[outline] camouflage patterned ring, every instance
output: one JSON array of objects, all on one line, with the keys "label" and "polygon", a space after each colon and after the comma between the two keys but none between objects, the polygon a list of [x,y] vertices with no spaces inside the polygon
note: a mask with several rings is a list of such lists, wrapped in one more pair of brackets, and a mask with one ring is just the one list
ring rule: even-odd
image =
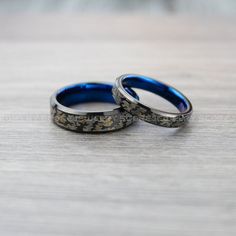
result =
[{"label": "camouflage patterned ring", "polygon": [[[164,127],[175,128],[182,126],[190,119],[192,112],[192,106],[190,101],[180,92],[174,88],[170,86],[158,81],[148,77],[140,75],[129,74],[118,77],[113,88],[113,96],[117,104],[118,104],[128,112],[142,120],[152,124],[157,125]],[[172,103],[179,111],[179,113],[174,113],[162,111],[150,107],[142,103],[131,94],[126,91],[132,88],[137,88],[145,90],[151,92],[160,96]]]},{"label": "camouflage patterned ring", "polygon": [[[82,111],[70,108],[71,106],[79,103],[90,102],[103,102],[116,104],[112,96],[112,85],[105,83],[82,83],[68,86],[61,89],[52,95],[50,103],[51,105],[51,115],[53,122],[59,126],[68,130],[78,132],[95,133],[99,133],[118,130],[127,127],[133,123],[136,119],[130,113],[119,107],[110,110],[104,111]],[[137,97],[134,91],[130,90],[130,94]]]}]

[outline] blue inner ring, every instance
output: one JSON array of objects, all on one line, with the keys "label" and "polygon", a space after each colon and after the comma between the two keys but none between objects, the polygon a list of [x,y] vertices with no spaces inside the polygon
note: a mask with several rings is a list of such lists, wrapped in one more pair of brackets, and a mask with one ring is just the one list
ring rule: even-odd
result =
[{"label": "blue inner ring", "polygon": [[[64,106],[68,107],[81,103],[94,102],[98,102],[111,103],[116,104],[114,99],[112,95],[112,87],[114,87],[110,84],[94,83],[82,83],[80,84],[72,85],[65,87],[58,91],[56,98],[58,102]],[[138,97],[134,91],[132,89],[126,88],[126,91],[132,96],[138,99]]]},{"label": "blue inner ring", "polygon": [[183,96],[180,92],[172,87],[169,86],[155,80],[148,77],[142,76],[132,75],[128,75],[130,76],[126,76],[122,81],[122,84],[126,89],[131,87],[134,88],[142,89],[153,93],[158,95],[172,103],[180,112],[185,112],[190,109],[190,104],[187,98]]}]

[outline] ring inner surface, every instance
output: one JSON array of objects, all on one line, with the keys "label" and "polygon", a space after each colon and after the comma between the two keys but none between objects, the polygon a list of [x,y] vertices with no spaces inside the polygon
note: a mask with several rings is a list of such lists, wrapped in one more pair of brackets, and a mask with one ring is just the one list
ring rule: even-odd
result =
[{"label": "ring inner surface", "polygon": [[122,83],[122,84],[125,89],[129,88],[133,88],[142,89],[153,93],[160,96],[165,99],[172,103],[180,112],[184,112],[188,110],[189,108],[189,104],[185,97],[179,92],[173,88],[166,85],[162,83],[147,77],[137,76],[131,76],[123,78]]},{"label": "ring inner surface", "polygon": [[[83,84],[78,84],[66,87],[60,90],[57,95],[56,98],[59,103],[66,107],[70,107],[74,105],[77,105],[81,103],[96,102],[109,103],[116,104],[114,99],[112,95],[112,85],[108,84],[92,83],[81,83]],[[138,98],[135,92],[131,89],[126,89],[128,93],[136,98]]]}]

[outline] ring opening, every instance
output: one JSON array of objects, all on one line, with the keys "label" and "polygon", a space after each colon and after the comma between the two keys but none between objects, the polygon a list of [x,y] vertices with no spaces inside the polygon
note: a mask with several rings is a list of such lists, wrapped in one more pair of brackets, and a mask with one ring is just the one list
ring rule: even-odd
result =
[{"label": "ring opening", "polygon": [[[56,97],[57,101],[64,106],[69,107],[82,103],[94,102],[98,102],[111,103],[116,104],[114,99],[112,95],[112,85],[108,84],[94,83],[82,83],[80,84],[79,84],[68,86],[64,88],[59,91]],[[127,92],[132,96],[136,98],[138,98],[135,92],[131,89],[127,88]]]},{"label": "ring opening", "polygon": [[144,76],[129,75],[131,76],[124,77],[122,81],[122,84],[125,89],[129,88],[133,88],[142,89],[153,93],[158,95],[172,103],[180,112],[184,112],[189,109],[189,103],[187,99],[179,92],[175,89],[155,80]]}]

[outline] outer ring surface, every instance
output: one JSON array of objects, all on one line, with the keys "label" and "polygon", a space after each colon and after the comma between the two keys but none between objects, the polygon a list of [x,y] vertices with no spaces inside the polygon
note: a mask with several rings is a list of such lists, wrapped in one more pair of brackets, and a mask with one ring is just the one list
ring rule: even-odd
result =
[{"label": "outer ring surface", "polygon": [[[112,90],[114,98],[117,104],[118,104],[128,112],[142,120],[152,124],[164,127],[172,128],[176,128],[182,126],[190,119],[192,112],[192,105],[190,101],[180,92],[174,88],[168,85],[161,82],[145,76],[132,74],[127,74],[121,76],[117,78]],[[164,98],[169,101],[177,107],[180,113],[175,113],[162,111],[148,106],[142,103],[138,100],[132,96],[126,91],[125,86],[127,86],[130,88],[140,88],[149,91],[157,89],[159,91],[154,93]],[[134,83],[129,87],[125,82],[127,79],[131,81],[137,79],[142,82],[137,87]],[[181,107],[181,103],[178,107],[175,100],[182,101],[185,107]],[[158,85],[160,87],[154,87]]]},{"label": "outer ring surface", "polygon": [[101,89],[102,94],[104,86],[104,93],[108,93],[108,97],[109,95],[115,104],[114,98],[113,100],[112,95],[112,84],[91,82],[92,83],[84,83],[76,84],[61,88],[52,95],[50,101],[51,113],[51,117],[54,123],[63,128],[68,130],[77,132],[94,133],[101,133],[105,132],[114,131],[127,127],[133,123],[137,119],[128,112],[120,107],[105,111],[87,111],[82,111],[70,108],[61,104],[58,100],[58,96],[63,93],[67,94],[66,93],[77,86],[81,87],[83,89],[88,89],[93,88],[90,92],[94,92],[92,90],[97,88]]}]

